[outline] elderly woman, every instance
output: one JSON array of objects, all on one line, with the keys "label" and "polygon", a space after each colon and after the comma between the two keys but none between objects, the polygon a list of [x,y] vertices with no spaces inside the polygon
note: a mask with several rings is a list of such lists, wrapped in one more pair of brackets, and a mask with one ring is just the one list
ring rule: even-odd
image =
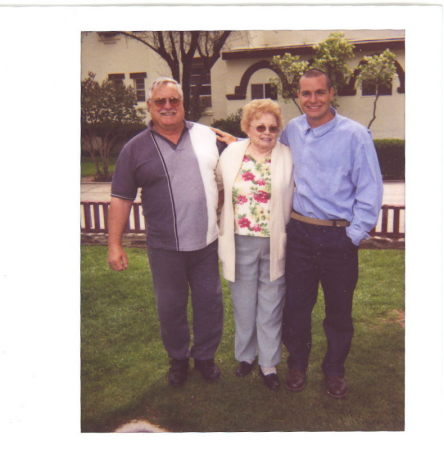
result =
[{"label": "elderly woman", "polygon": [[280,386],[276,368],[281,356],[281,329],[282,313],[285,291],[284,273],[286,234],[285,228],[290,216],[292,195],[294,190],[292,174],[292,160],[289,148],[277,141],[283,122],[280,107],[273,100],[265,99],[252,101],[243,107],[241,127],[249,138],[229,145],[220,157],[217,172],[219,184],[223,182],[224,200],[220,222],[219,255],[222,262],[224,277],[229,281],[235,318],[235,358],[240,363],[236,370],[236,375],[241,377],[249,375],[258,357],[259,371],[267,388],[275,390]]}]

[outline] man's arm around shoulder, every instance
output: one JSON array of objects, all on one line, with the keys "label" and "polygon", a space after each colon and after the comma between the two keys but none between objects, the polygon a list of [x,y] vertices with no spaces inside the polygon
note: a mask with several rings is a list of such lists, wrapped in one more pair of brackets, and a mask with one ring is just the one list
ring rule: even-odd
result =
[{"label": "man's arm around shoulder", "polygon": [[108,263],[110,268],[117,271],[121,271],[127,269],[128,265],[128,258],[122,246],[122,235],[129,217],[129,216],[133,201],[116,197],[112,197],[109,211],[108,222]]}]

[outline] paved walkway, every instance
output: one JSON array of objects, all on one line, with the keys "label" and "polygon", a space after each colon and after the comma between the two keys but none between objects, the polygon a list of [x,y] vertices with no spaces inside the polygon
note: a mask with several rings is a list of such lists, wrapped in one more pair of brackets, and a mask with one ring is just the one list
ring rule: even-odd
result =
[{"label": "paved walkway", "polygon": [[[86,182],[88,183],[81,183],[81,201],[89,201],[94,202],[105,201],[110,201],[110,183]],[[390,205],[405,205],[405,183],[396,181],[384,182],[384,189],[383,204]],[[140,192],[136,200],[140,202]]]}]

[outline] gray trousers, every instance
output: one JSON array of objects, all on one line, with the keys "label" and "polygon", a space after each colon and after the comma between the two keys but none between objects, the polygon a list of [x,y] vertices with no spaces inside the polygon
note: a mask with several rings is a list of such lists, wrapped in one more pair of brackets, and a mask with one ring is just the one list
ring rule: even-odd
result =
[{"label": "gray trousers", "polygon": [[235,323],[235,360],[251,363],[257,357],[261,367],[274,367],[280,362],[281,352],[281,335],[282,315],[285,293],[285,276],[270,282],[270,242],[269,238],[235,235],[236,262],[235,275],[235,282],[229,282],[233,304]]},{"label": "gray trousers", "polygon": [[[189,357],[201,360],[213,359],[221,339],[223,324],[223,313],[222,292],[219,274],[217,248],[217,241],[200,250],[185,252],[148,248],[148,254],[155,292],[157,309],[160,322],[161,336],[164,345],[170,358],[177,359],[185,359]],[[193,342],[191,347],[190,328],[188,323],[187,310],[189,292],[191,290]]]}]

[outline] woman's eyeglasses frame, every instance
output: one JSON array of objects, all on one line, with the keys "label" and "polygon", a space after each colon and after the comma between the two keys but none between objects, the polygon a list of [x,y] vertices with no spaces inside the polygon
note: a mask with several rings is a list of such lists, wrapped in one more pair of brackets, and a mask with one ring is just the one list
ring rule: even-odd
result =
[{"label": "woman's eyeglasses frame", "polygon": [[277,126],[272,125],[268,127],[263,125],[259,125],[255,127],[255,130],[260,133],[262,133],[266,131],[267,129],[268,128],[268,131],[273,134],[275,134],[279,132],[279,127]]}]

